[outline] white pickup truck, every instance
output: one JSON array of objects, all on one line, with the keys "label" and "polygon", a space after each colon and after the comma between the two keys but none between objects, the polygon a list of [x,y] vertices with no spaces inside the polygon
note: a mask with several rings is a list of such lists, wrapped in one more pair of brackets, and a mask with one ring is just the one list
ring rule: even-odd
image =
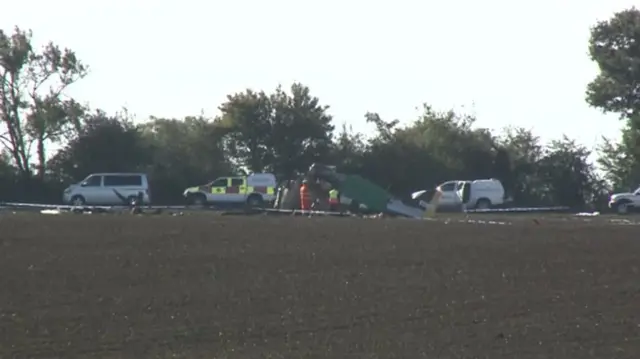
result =
[{"label": "white pickup truck", "polygon": [[496,206],[504,205],[505,199],[505,190],[501,182],[496,179],[479,179],[471,181],[465,181],[455,180],[446,182],[441,184],[435,189],[441,193],[437,207],[440,209],[450,209],[459,208],[463,203],[463,199],[464,195],[463,191],[465,183],[470,185],[470,191],[469,198],[465,203],[468,208],[487,209]]}]

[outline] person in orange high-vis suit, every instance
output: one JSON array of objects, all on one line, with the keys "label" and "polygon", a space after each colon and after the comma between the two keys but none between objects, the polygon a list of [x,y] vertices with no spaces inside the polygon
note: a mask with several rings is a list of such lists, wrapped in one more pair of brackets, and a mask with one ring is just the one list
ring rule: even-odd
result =
[{"label": "person in orange high-vis suit", "polygon": [[311,208],[311,196],[308,185],[306,180],[304,180],[300,188],[300,208],[303,210],[310,210]]}]

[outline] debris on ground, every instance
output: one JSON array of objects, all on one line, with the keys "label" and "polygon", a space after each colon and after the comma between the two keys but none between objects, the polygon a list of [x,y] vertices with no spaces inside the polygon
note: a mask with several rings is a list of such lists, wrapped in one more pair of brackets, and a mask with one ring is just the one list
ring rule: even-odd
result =
[{"label": "debris on ground", "polygon": [[575,216],[590,217],[599,216],[600,214],[601,213],[597,211],[595,212],[584,212],[576,213]]}]

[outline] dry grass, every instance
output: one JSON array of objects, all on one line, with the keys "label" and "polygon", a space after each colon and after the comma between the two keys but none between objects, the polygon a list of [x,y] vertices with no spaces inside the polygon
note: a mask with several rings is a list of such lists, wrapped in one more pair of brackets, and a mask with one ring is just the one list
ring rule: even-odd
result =
[{"label": "dry grass", "polygon": [[640,244],[636,227],[559,223],[537,226],[524,223],[508,226],[430,223],[405,220],[374,220],[195,216],[175,217],[9,215],[1,217],[0,286],[0,358],[100,357],[105,358],[385,358],[640,358],[640,273]]}]

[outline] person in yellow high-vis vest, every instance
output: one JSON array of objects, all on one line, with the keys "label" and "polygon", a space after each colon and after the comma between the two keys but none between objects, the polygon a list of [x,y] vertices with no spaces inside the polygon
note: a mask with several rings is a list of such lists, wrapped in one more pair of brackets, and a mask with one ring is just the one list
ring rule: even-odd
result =
[{"label": "person in yellow high-vis vest", "polygon": [[336,189],[332,189],[329,193],[329,200],[330,210],[333,211],[338,211],[339,209],[340,204],[339,197],[339,193]]}]

